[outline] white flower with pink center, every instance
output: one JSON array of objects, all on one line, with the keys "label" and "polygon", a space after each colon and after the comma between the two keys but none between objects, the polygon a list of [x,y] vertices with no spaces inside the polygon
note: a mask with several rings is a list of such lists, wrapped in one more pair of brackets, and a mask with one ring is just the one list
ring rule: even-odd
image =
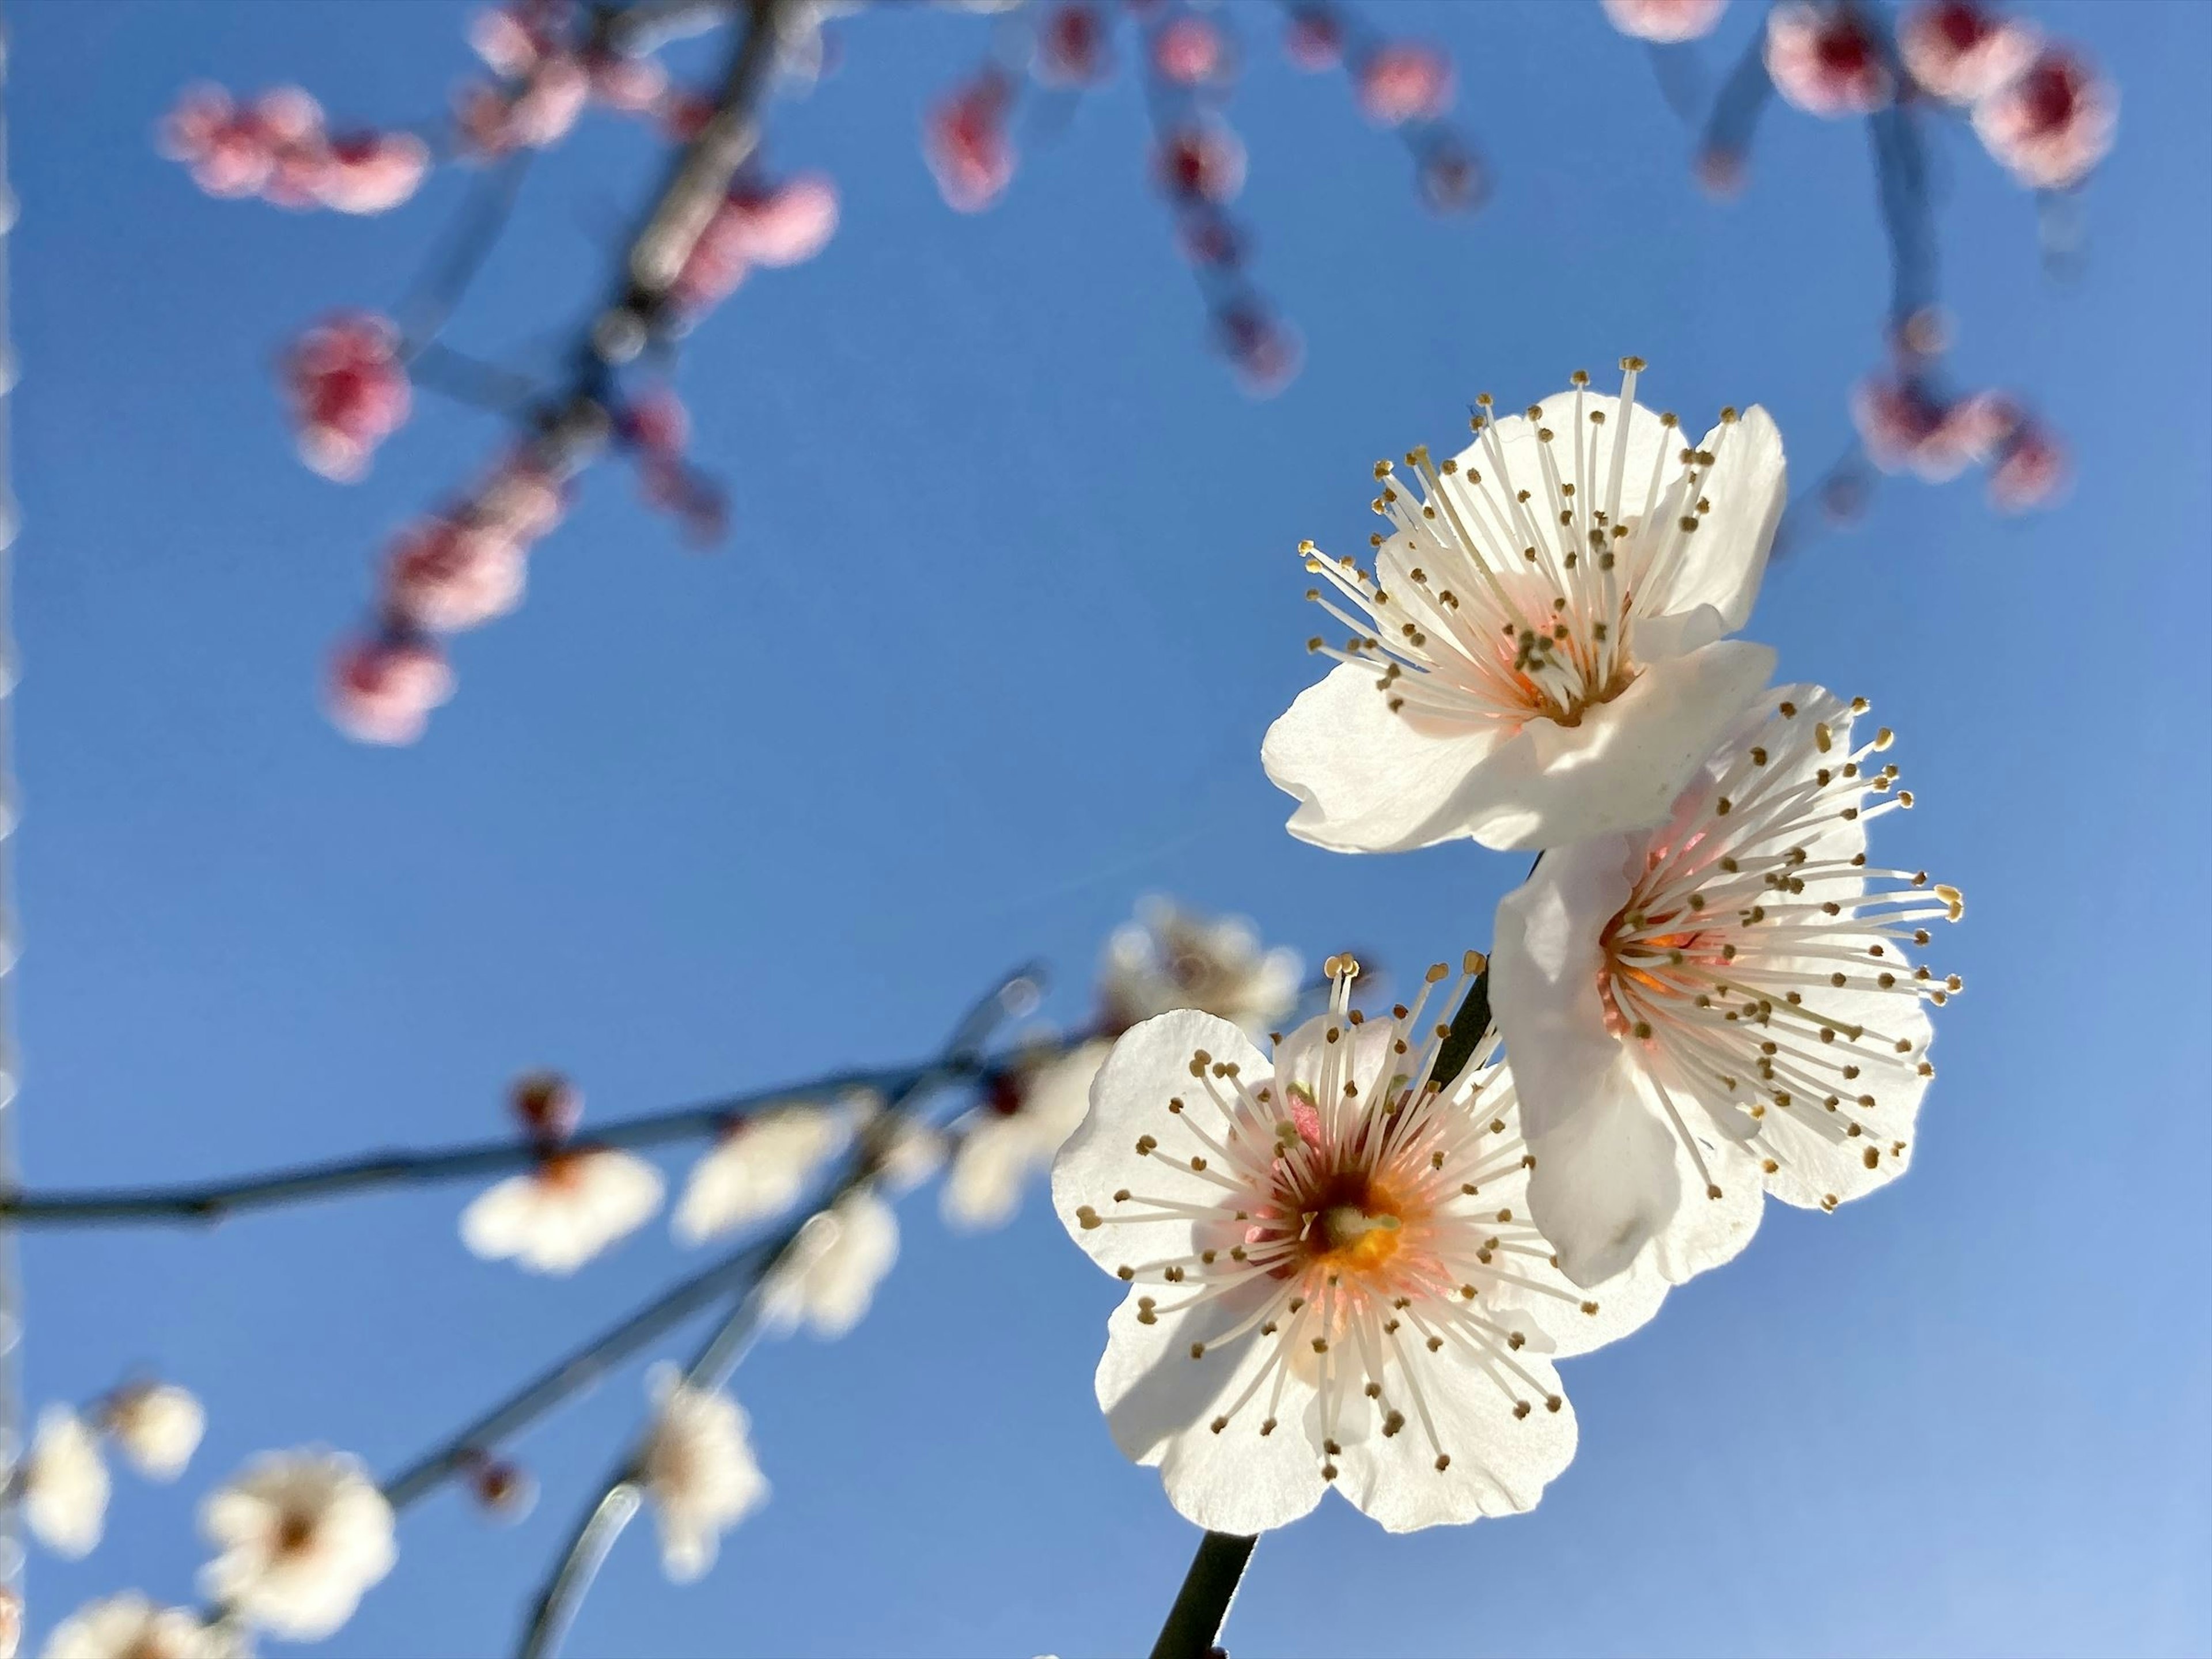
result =
[{"label": "white flower with pink center", "polygon": [[1897,1177],[1910,1161],[1917,1109],[1932,1076],[1928,1010],[1960,987],[1911,962],[1934,921],[1963,914],[1960,895],[1914,872],[1869,864],[1868,823],[1913,803],[1893,765],[1875,761],[1893,740],[1886,727],[1862,742],[1852,728],[1866,706],[1803,684],[1771,693],[1746,712],[1659,827],[1553,850],[1498,911],[1492,996],[1536,1163],[1529,1184],[1530,1210],[1576,1282],[1595,1285],[1649,1255],[1662,1277],[1675,1283],[1732,1257],[1756,1226],[1764,1191],[1795,1206],[1828,1209]]},{"label": "white flower with pink center", "polygon": [[202,1531],[220,1552],[201,1575],[204,1592],[246,1622],[287,1639],[312,1642],[332,1634],[351,1617],[363,1593],[388,1575],[397,1558],[393,1509],[356,1460],[348,1455],[311,1449],[260,1456],[205,1501],[201,1511]]},{"label": "white flower with pink center", "polygon": [[1862,115],[1883,108],[1891,101],[1894,88],[1883,47],[1870,23],[1846,0],[1821,5],[1810,0],[1785,0],[1767,14],[1765,62],[1774,87],[1788,102],[1809,113],[1830,118]]},{"label": "white flower with pink center", "polygon": [[1648,1272],[1594,1292],[1568,1283],[1527,1214],[1528,1160],[1511,1081],[1502,1066],[1469,1066],[1440,1089],[1429,1082],[1449,1029],[1440,1016],[1469,981],[1435,968],[1414,1005],[1369,1022],[1348,1007],[1355,963],[1332,958],[1333,1005],[1263,1054],[1233,1024],[1196,1011],[1164,1014],[1121,1036],[1094,1084],[1091,1114],[1054,1163],[1054,1206],[1078,1243],[1132,1289],[1111,1319],[1096,1389],[1117,1445],[1136,1462],[1159,1467],[1170,1502],[1196,1525],[1240,1534],[1281,1526],[1313,1509],[1330,1486],[1392,1531],[1527,1510],[1573,1455],[1577,1431],[1551,1361],[1621,1335],[1650,1316],[1665,1286]]},{"label": "white flower with pink center", "polygon": [[526,1271],[568,1275],[642,1225],[659,1209],[663,1192],[663,1179],[653,1165],[628,1152],[600,1146],[545,1152],[533,1170],[496,1183],[475,1199],[463,1213],[459,1231],[470,1251],[484,1259],[512,1259]]},{"label": "white flower with pink center", "polygon": [[1022,1188],[1033,1174],[1046,1168],[1086,1115],[1091,1086],[1112,1044],[1100,1038],[1009,1070],[962,1127],[940,1198],[941,1212],[949,1224],[970,1231],[995,1227],[1011,1221],[1019,1205]]},{"label": "white flower with pink center", "polygon": [[1935,96],[1954,104],[1971,105],[2000,89],[2026,68],[2037,52],[2038,38],[2034,28],[1971,0],[1925,0],[1905,15],[1898,32],[1899,53],[1914,82]]},{"label": "white flower with pink center", "polygon": [[1728,0],[1602,0],[1607,19],[1621,33],[1656,43],[1675,43],[1698,38],[1711,33],[1724,9]]},{"label": "white flower with pink center", "polygon": [[2056,47],[2046,49],[2021,76],[1975,106],[1972,123],[1985,148],[2025,185],[2039,190],[2064,190],[2080,183],[2111,149],[2117,130],[2118,99],[2116,88],[2074,53]]},{"label": "white flower with pink center", "polygon": [[167,1482],[181,1474],[201,1442],[205,1425],[204,1411],[195,1395],[174,1384],[148,1382],[127,1385],[109,1396],[99,1413],[100,1426],[110,1436],[132,1466],[149,1479]]},{"label": "white flower with pink center", "polygon": [[1351,635],[1340,650],[1316,637],[1309,647],[1343,665],[1303,694],[1267,732],[1261,756],[1270,778],[1302,803],[1288,823],[1293,835],[1337,851],[1396,851],[1468,836],[1498,850],[1540,848],[1657,822],[1733,717],[1771,676],[1774,655],[1766,647],[1725,638],[1748,618],[1786,495],[1780,435],[1763,410],[1727,410],[1702,441],[1688,444],[1672,414],[1656,414],[1634,402],[1641,359],[1627,358],[1620,398],[1586,390],[1588,376],[1523,415],[1492,421],[1484,395],[1473,446],[1438,465],[1421,448],[1407,458],[1422,477],[1418,495],[1380,461],[1374,573],[1304,545],[1308,568],[1328,584],[1309,592]]}]

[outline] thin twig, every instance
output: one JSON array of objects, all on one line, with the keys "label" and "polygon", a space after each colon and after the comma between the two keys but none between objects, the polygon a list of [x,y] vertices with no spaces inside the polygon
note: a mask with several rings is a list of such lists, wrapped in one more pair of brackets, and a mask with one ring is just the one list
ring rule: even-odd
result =
[{"label": "thin twig", "polygon": [[402,337],[402,361],[412,361],[437,339],[498,243],[511,214],[535,151],[525,146],[505,157],[477,179],[457,221],[458,228],[445,248],[420,276],[396,311]]},{"label": "thin twig", "polygon": [[1926,156],[1917,124],[1909,108],[1894,104],[1869,117],[1881,217],[1892,258],[1893,273],[1890,323],[1893,332],[1901,334],[1908,324],[1934,306],[1937,284],[1937,240],[1928,182]]},{"label": "thin twig", "polygon": [[[579,1521],[554,1570],[535,1599],[519,1644],[517,1659],[549,1659],[557,1650],[614,1544],[642,1505],[644,1495],[640,1475],[646,1443],[641,1438],[623,1457]],[[767,1289],[817,1222],[846,1197],[871,1185],[878,1173],[872,1149],[866,1143],[842,1177],[812,1212],[786,1231],[726,1319],[686,1368],[685,1383],[693,1389],[717,1389],[727,1381],[759,1327]],[[1036,985],[1036,969],[1027,967],[1009,976],[963,1016],[931,1072],[920,1073],[908,1090],[894,1097],[877,1122],[882,1131],[894,1128],[901,1115],[916,1113],[940,1073],[950,1077],[974,1068],[995,1028]]]},{"label": "thin twig", "polygon": [[1151,1659],[1204,1659],[1213,1650],[1258,1540],[1257,1536],[1242,1536],[1207,1531],[1200,1540],[1182,1586],[1151,1652]]}]

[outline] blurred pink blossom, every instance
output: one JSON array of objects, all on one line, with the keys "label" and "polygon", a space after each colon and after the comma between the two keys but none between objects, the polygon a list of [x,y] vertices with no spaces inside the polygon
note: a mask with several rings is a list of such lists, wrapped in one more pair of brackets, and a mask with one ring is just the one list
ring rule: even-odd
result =
[{"label": "blurred pink blossom", "polygon": [[1975,106],[1973,124],[1986,149],[2024,185],[2035,189],[2061,190],[2080,183],[2111,149],[2117,126],[2118,94],[2112,83],[2098,75],[2077,55],[2062,47],[2046,48],[2018,78]]},{"label": "blurred pink blossom", "polygon": [[405,368],[398,358],[398,335],[389,321],[364,313],[337,315],[305,332],[285,356],[282,369],[302,459],[315,471],[338,482],[361,477],[376,446],[408,417],[411,399]]},{"label": "blurred pink blossom", "polygon": [[1998,90],[2022,71],[2036,54],[2037,39],[2033,27],[2003,16],[1974,0],[1923,0],[1904,17],[1897,40],[1905,67],[1915,82],[1935,97],[1959,105],[1971,105]]},{"label": "blurred pink blossom", "polygon": [[345,136],[331,141],[317,188],[322,204],[341,211],[356,215],[384,212],[414,196],[431,165],[428,146],[411,134],[369,132]]},{"label": "blurred pink blossom", "polygon": [[1077,0],[1069,0],[1049,9],[1038,29],[1036,39],[1036,74],[1045,83],[1062,87],[1082,87],[1096,84],[1103,79],[1110,68],[1108,27],[1097,6]]},{"label": "blurred pink blossom", "polygon": [[1450,106],[1454,94],[1453,74],[1449,59],[1438,50],[1416,42],[1386,43],[1366,54],[1356,68],[1355,89],[1361,107],[1372,120],[1387,126],[1436,118]]},{"label": "blurred pink blossom", "polygon": [[1173,19],[1161,27],[1152,40],[1151,52],[1154,68],[1163,78],[1181,85],[1195,86],[1224,76],[1228,65],[1228,48],[1219,28],[1210,20],[1194,14],[1184,14]]},{"label": "blurred pink blossom", "polygon": [[1675,43],[1701,37],[1711,32],[1726,7],[1727,0],[1603,0],[1603,7],[1608,19],[1620,32],[1632,37],[1659,43]]},{"label": "blurred pink blossom", "polygon": [[1869,23],[1848,1],[1819,5],[1809,0],[1785,0],[1768,14],[1764,59],[1775,88],[1787,101],[1811,114],[1831,118],[1867,114],[1887,106],[1893,95],[1892,77],[1884,63],[1881,44]]},{"label": "blurred pink blossom", "polygon": [[1155,155],[1155,176],[1162,190],[1178,202],[1220,204],[1233,199],[1242,188],[1247,170],[1244,148],[1232,129],[1217,119],[1188,120],[1163,134]]},{"label": "blurred pink blossom", "polygon": [[1300,6],[1293,11],[1285,30],[1284,43],[1285,54],[1294,67],[1313,74],[1335,69],[1342,60],[1344,44],[1342,28],[1332,13],[1318,6]]},{"label": "blurred pink blossom", "polygon": [[454,689],[453,675],[437,646],[424,640],[382,638],[351,641],[342,646],[333,659],[327,690],[329,711],[336,725],[358,741],[389,745],[404,745],[416,741],[426,729],[429,712],[449,699]]},{"label": "blurred pink blossom", "polygon": [[822,173],[799,173],[773,186],[753,186],[732,191],[728,206],[738,214],[743,228],[745,255],[753,263],[778,268],[805,262],[819,253],[834,234],[839,222],[840,200],[835,180]]},{"label": "blurred pink blossom", "polygon": [[1284,389],[1296,376],[1303,364],[1303,343],[1296,332],[1285,322],[1249,303],[1231,307],[1216,319],[1221,345],[1243,391],[1257,398],[1272,396]]},{"label": "blurred pink blossom", "polygon": [[1986,459],[1998,437],[2003,417],[2000,403],[1988,397],[1966,398],[1945,404],[1914,382],[1882,375],[1863,381],[1852,392],[1852,416],[1869,457],[1885,473],[1909,470],[1930,483],[1954,478],[1970,465]]},{"label": "blurred pink blossom", "polygon": [[991,205],[1011,182],[1016,158],[1004,123],[1011,94],[1002,77],[988,71],[935,106],[925,119],[924,153],[946,203],[958,211],[977,212]]},{"label": "blurred pink blossom", "polygon": [[511,611],[521,599],[526,580],[525,550],[513,540],[483,526],[441,518],[426,520],[404,532],[391,551],[386,572],[386,599],[392,611],[416,629],[448,634],[475,628]]},{"label": "blurred pink blossom", "polygon": [[1480,161],[1455,141],[1432,144],[1421,157],[1417,180],[1424,201],[1437,212],[1462,212],[1480,205],[1487,194],[1488,180]]},{"label": "blurred pink blossom", "polygon": [[2000,449],[1987,485],[1991,503],[2002,512],[2018,513],[2049,505],[2063,492],[2069,477],[2068,456],[2054,433],[2039,422],[2023,418]]}]

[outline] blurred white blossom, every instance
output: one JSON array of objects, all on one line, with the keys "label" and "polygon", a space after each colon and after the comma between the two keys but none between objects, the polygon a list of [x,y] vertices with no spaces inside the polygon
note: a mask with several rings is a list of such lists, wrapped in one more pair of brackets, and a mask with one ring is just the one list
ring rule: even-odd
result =
[{"label": "blurred white blossom", "polygon": [[191,1391],[173,1384],[149,1382],[128,1385],[109,1398],[101,1414],[102,1425],[132,1466],[149,1480],[172,1481],[184,1471],[200,1443],[204,1429],[204,1412]]},{"label": "blurred white blossom", "polygon": [[74,1559],[89,1553],[100,1542],[112,1484],[94,1432],[75,1411],[62,1406],[52,1406],[41,1413],[33,1443],[20,1472],[22,1510],[32,1533],[54,1553]]},{"label": "blurred white blossom", "polygon": [[43,1650],[46,1659],[231,1659],[236,1649],[211,1632],[191,1609],[158,1606],[140,1593],[128,1592],[85,1604],[53,1629]]},{"label": "blurred white blossom", "polygon": [[763,1288],[767,1318],[788,1329],[806,1323],[819,1338],[836,1339],[848,1334],[865,1317],[878,1285],[894,1264],[898,1250],[898,1222],[889,1203],[865,1188],[850,1193],[808,1224],[789,1256]]},{"label": "blurred white blossom", "polygon": [[472,1253],[488,1259],[513,1258],[526,1270],[566,1275],[642,1225],[659,1209],[664,1189],[662,1177],[653,1165],[628,1152],[609,1148],[585,1148],[548,1152],[532,1170],[495,1183],[470,1204],[461,1218],[461,1237]]},{"label": "blurred white blossom", "polygon": [[1263,950],[1255,927],[1243,917],[1205,917],[1157,896],[1143,902],[1137,920],[1117,929],[1109,941],[1101,969],[1100,994],[1108,1028],[1114,1032],[1176,1008],[1192,1008],[1218,1015],[1258,1036],[1284,1018],[1296,1006],[1303,969],[1297,952],[1286,948]]},{"label": "blurred white blossom", "polygon": [[1015,1067],[969,1121],[961,1136],[939,1200],[944,1218],[954,1226],[978,1230],[1003,1225],[1016,1212],[1023,1187],[1032,1175],[1048,1166],[1054,1155],[1081,1121],[1088,1106],[1091,1085],[1112,1044],[1097,1038],[1063,1054],[1054,1054]]},{"label": "blurred white blossom", "polygon": [[753,1455],[746,1415],[728,1394],[690,1387],[673,1366],[657,1366],[651,1381],[657,1412],[640,1464],[640,1480],[656,1512],[665,1571],[673,1581],[687,1582],[701,1576],[716,1558],[720,1535],[765,1501],[769,1489]]},{"label": "blurred white blossom", "polygon": [[330,1636],[350,1618],[362,1594],[386,1576],[397,1560],[392,1508],[356,1458],[320,1449],[263,1455],[206,1501],[201,1510],[202,1531],[220,1552],[201,1575],[204,1591],[250,1624],[286,1638],[306,1641]]},{"label": "blurred white blossom", "polygon": [[673,1217],[674,1233],[684,1243],[693,1244],[787,1212],[815,1182],[825,1164],[848,1142],[852,1130],[851,1114],[809,1103],[775,1108],[736,1122],[693,1167]]}]

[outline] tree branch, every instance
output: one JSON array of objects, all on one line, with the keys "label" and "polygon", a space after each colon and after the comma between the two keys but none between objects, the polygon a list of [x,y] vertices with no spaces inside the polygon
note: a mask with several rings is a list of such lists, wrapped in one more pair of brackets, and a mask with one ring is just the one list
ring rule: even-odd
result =
[{"label": "tree branch", "polygon": [[1210,1531],[1202,1536],[1181,1588],[1151,1652],[1151,1659],[1204,1659],[1212,1650],[1258,1540],[1257,1536],[1240,1536]]}]

